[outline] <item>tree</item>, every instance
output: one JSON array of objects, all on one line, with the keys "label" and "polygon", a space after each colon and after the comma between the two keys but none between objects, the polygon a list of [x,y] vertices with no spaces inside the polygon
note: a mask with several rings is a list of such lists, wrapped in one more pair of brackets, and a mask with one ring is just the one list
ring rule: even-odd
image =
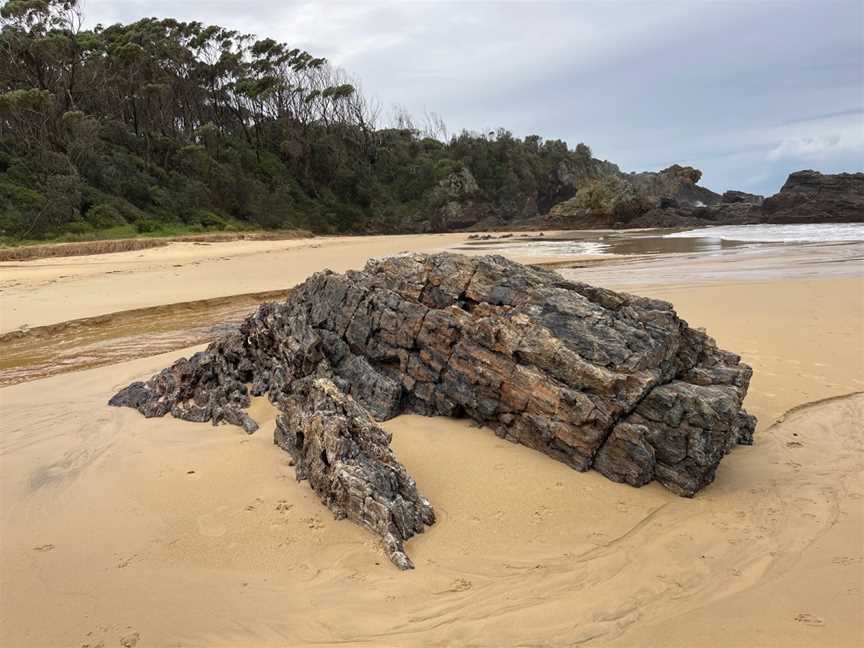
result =
[{"label": "tree", "polygon": [[440,207],[441,184],[470,175],[478,189],[457,198],[477,202],[506,220],[523,213],[527,205],[544,205],[560,197],[559,169],[562,161],[588,175],[601,168],[583,143],[572,153],[564,142],[531,136],[522,141],[504,128],[484,134],[462,133],[452,138],[442,117],[426,110],[418,122],[404,107],[395,106],[388,124],[381,125],[381,106],[362,92],[360,82],[323,59],[284,43],[201,22],[146,18],[130,23],[84,28],[79,3],[72,0],[0,0],[0,236],[18,238],[74,233],[82,236],[100,228],[124,228],[127,233],[234,227],[307,227],[320,231],[394,231],[408,229]]}]

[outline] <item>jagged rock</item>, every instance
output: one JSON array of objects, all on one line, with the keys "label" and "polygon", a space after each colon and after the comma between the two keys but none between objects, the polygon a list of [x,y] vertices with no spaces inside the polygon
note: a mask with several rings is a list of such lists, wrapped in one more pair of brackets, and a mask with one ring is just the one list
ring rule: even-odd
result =
[{"label": "jagged rock", "polygon": [[295,459],[295,472],[298,480],[308,479],[312,488],[338,519],[349,518],[382,537],[385,551],[392,562],[402,569],[414,568],[404,551],[404,541],[435,522],[434,512],[428,501],[418,493],[415,483],[389,447],[391,436],[375,424],[369,414],[331,381],[323,378],[310,378],[295,382],[292,392],[278,403],[283,412],[277,419],[274,441]]},{"label": "jagged rock", "polygon": [[762,204],[763,220],[768,223],[819,223],[842,222],[864,222],[864,173],[823,174],[809,169],[790,174],[780,192],[766,199]]},{"label": "jagged rock", "polygon": [[626,227],[682,227],[706,225],[723,225],[765,223],[809,223],[864,222],[864,173],[827,175],[812,171],[800,171],[791,174],[779,193],[767,198],[742,192],[728,191],[723,195],[723,203],[703,208],[682,208],[654,209],[627,223]]},{"label": "jagged rock", "polygon": [[721,196],[710,190],[697,184],[702,176],[702,172],[692,167],[675,164],[658,172],[649,172],[633,173],[625,176],[628,182],[634,186],[639,193],[647,197],[656,206],[660,206],[663,200],[674,200],[675,206],[688,207],[704,207],[718,204],[721,200]]},{"label": "jagged rock", "polygon": [[578,196],[554,206],[546,217],[527,223],[533,227],[555,227],[564,229],[696,227],[714,225],[731,225],[765,223],[807,223],[864,222],[864,173],[821,174],[815,171],[798,171],[790,175],[780,192],[768,198],[739,191],[727,191],[721,196],[694,184],[700,173],[693,168],[674,166],[653,175],[646,173],[623,176],[654,207],[647,207],[634,200],[622,201],[623,209],[613,195],[611,204],[588,210]]},{"label": "jagged rock", "polygon": [[573,198],[553,206],[549,212],[547,219],[552,226],[553,221],[563,227],[594,228],[662,227],[679,226],[683,219],[693,218],[695,212],[721,203],[721,196],[696,184],[702,176],[698,169],[673,165],[659,172],[650,172],[610,175],[589,181],[583,185]]},{"label": "jagged rock", "polygon": [[338,516],[347,516],[383,536],[390,558],[402,568],[409,565],[401,543],[434,519],[428,504],[387,447],[389,439],[368,417],[384,420],[406,411],[427,415],[466,416],[491,428],[499,436],[542,452],[579,470],[595,468],[611,479],[639,486],[655,479],[677,493],[690,497],[713,480],[719,462],[736,442],[751,442],[755,420],[741,408],[752,371],[734,354],[719,350],[708,336],[687,326],[670,304],[567,281],[554,272],[517,264],[499,256],[413,255],[370,261],[362,272],[318,273],[296,288],[285,302],[264,304],[243,323],[238,333],[225,336],[188,360],[181,360],[144,383],[133,383],[112,399],[111,404],[135,407],[148,416],[173,415],[194,420],[237,420],[252,395],[266,394],[281,411],[275,440],[295,458],[298,479],[305,479]]}]

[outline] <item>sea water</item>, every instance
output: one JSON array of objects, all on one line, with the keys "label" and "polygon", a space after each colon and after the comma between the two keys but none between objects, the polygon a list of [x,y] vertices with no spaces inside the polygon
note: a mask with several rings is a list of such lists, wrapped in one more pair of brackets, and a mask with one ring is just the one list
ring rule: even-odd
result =
[{"label": "sea water", "polygon": [[836,224],[796,224],[792,225],[764,224],[708,227],[666,234],[663,238],[703,238],[756,243],[816,243],[864,241],[864,223],[840,223]]}]

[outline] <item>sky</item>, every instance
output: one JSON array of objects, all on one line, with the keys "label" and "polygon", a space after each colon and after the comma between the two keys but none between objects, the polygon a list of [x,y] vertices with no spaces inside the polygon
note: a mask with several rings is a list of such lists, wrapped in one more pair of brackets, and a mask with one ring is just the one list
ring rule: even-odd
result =
[{"label": "sky", "polygon": [[327,59],[360,80],[363,92],[379,100],[386,115],[396,103],[418,116],[428,110],[443,117],[451,133],[467,130],[483,132],[503,127],[518,136],[533,135],[591,145],[595,156],[615,162],[625,171],[658,170],[676,162],[702,169],[702,184],[716,191],[736,189],[769,195],[779,190],[790,171],[809,168],[825,172],[864,171],[864,1],[855,0],[608,0],[552,2],[410,1],[299,2],[266,0],[84,0],[86,25],[126,22],[146,16],[171,17],[221,25],[281,41]]}]

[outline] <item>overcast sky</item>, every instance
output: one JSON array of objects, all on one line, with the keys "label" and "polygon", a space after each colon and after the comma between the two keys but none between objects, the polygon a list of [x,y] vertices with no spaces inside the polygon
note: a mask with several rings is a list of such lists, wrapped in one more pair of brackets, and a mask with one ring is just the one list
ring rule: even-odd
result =
[{"label": "overcast sky", "polygon": [[550,2],[423,2],[411,1],[299,2],[264,0],[84,0],[88,26],[154,16],[213,23],[277,39],[324,57],[362,80],[363,89],[388,108],[398,102],[417,115],[428,109],[442,115],[451,131],[507,128],[519,136],[532,134],[590,144],[596,156],[614,161],[625,171],[656,170],[677,162],[703,169],[703,184],[717,191],[733,188],[767,194],[776,193],[790,171],[808,167],[827,172],[864,170],[864,3],[860,0],[625,0]]}]

